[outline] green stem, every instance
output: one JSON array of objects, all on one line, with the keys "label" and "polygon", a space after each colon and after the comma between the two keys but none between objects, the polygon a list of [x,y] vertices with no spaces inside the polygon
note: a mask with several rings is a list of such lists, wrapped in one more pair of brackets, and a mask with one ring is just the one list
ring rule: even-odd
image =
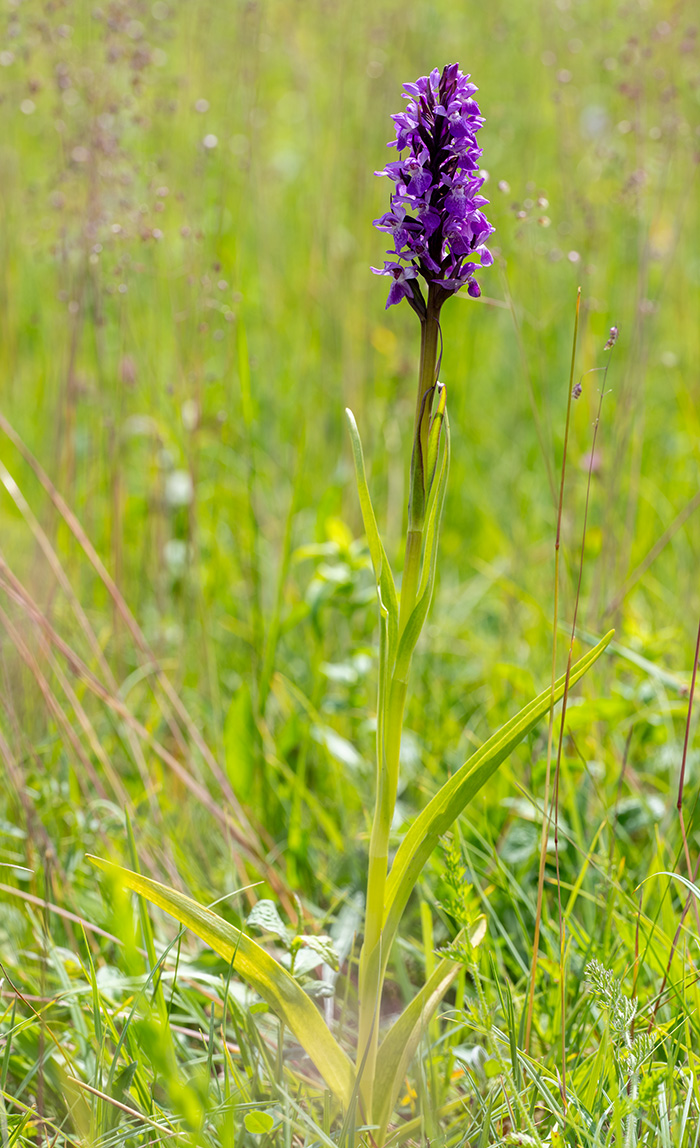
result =
[{"label": "green stem", "polygon": [[440,332],[439,319],[440,308],[436,301],[436,289],[431,285],[429,289],[425,318],[422,322],[421,351],[414,429],[414,437],[411,465],[408,527],[400,606],[399,634],[402,633],[414,607],[419,579],[422,550],[422,540],[426,497],[424,465],[426,457],[433,393],[437,378],[437,361]]},{"label": "green stem", "polygon": [[[399,678],[394,676],[393,667],[386,664],[386,643],[380,641],[380,679],[378,704],[377,791],[370,841],[364,939],[360,956],[359,979],[359,1017],[357,1067],[363,1066],[360,1089],[365,1119],[371,1122],[382,987],[388,955],[381,951],[390,832],[397,794],[401,737],[407,688],[408,665]],[[429,290],[426,316],[422,323],[421,352],[411,471],[408,526],[399,615],[399,635],[403,631],[415,605],[420,579],[423,545],[423,532],[426,497],[424,463],[426,456],[433,392],[436,381],[439,334],[439,308],[432,286]]]}]

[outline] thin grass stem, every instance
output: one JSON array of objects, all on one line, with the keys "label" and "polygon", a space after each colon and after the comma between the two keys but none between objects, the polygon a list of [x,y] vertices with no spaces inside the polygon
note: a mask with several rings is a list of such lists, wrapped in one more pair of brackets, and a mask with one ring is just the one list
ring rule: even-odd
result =
[{"label": "thin grass stem", "polygon": [[533,943],[533,955],[529,986],[525,1035],[525,1050],[529,1053],[530,1046],[536,976],[537,972],[546,857],[548,838],[549,797],[553,740],[554,714],[554,686],[556,678],[556,665],[559,601],[559,576],[561,529],[569,434],[580,311],[581,291],[580,286],[577,292],[566,416],[560,484],[557,509],[557,524],[555,540],[554,575],[553,636],[551,677],[552,700],[549,716],[545,789],[543,804],[543,816],[538,875],[537,902]]}]

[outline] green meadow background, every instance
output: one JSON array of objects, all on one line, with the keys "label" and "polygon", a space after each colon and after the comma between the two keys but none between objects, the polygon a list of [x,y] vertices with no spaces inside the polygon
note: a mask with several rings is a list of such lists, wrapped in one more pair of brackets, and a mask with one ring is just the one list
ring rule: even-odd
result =
[{"label": "green meadow background", "polygon": [[[698,526],[700,37],[694,4],[634,0],[396,2],[4,0],[0,18],[0,602],[0,975],[0,1133],[4,1144],[321,1144],[339,1128],[313,1079],[303,1094],[276,1058],[275,1024],[250,1013],[250,1001],[199,943],[185,936],[164,963],[171,1033],[144,985],[155,952],[175,937],[173,922],[154,912],[152,925],[84,859],[86,852],[132,864],[209,902],[261,881],[224,904],[238,923],[258,895],[273,897],[309,931],[359,930],[373,780],[376,608],[342,412],[351,406],[363,437],[373,496],[390,558],[400,570],[419,343],[418,320],[404,305],[385,312],[386,282],[370,273],[384,259],[385,239],[371,224],[386,208],[390,185],[372,174],[384,165],[402,83],[457,59],[478,85],[495,265],[481,276],[482,299],[457,296],[444,307],[441,378],[447,387],[453,449],[436,599],[413,667],[399,811],[408,818],[493,730],[550,681],[553,634],[554,546],[577,288],[581,287],[580,323],[562,524],[559,668],[563,670],[576,597],[588,476],[591,481],[576,653],[614,625],[615,642],[569,701],[560,790],[559,892],[553,850],[548,853],[532,1048],[548,1095],[517,1068],[532,952],[547,743],[544,727],[516,752],[463,817],[456,837],[490,929],[480,956],[484,995],[514,1068],[489,1072],[495,1038],[469,1010],[471,980],[447,1003],[408,1080],[402,1111],[416,1144],[551,1143],[554,1122],[573,1144],[631,1144],[605,1110],[628,1095],[623,1056],[586,988],[584,966],[593,956],[616,975],[657,1037],[644,1069],[639,1144],[697,1145],[698,921],[672,871],[688,876],[676,807],[700,603]],[[436,854],[406,922],[391,985],[400,1003],[453,930],[443,906],[443,859]],[[682,805],[691,865],[699,853],[698,762],[691,720]],[[592,1120],[567,1130],[561,1103],[562,1044],[574,1091]],[[261,1109],[274,1113],[274,1131],[256,1132],[243,1117]],[[343,1006],[352,1025],[353,965],[348,947]],[[560,968],[559,899],[566,919],[564,982]],[[621,332],[612,353],[602,351],[612,324]]]}]

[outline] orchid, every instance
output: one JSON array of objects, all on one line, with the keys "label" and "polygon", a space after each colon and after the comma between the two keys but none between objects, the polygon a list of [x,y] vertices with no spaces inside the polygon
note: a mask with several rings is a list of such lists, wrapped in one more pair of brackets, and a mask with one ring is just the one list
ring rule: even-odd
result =
[{"label": "orchid", "polygon": [[[390,290],[387,308],[405,298],[423,319],[429,308],[417,279],[421,276],[429,288],[429,301],[438,312],[444,300],[466,285],[469,295],[478,298],[481,292],[474,273],[494,263],[486,242],[494,229],[482,210],[489,202],[480,192],[486,177],[478,171],[482,153],[475,136],[484,122],[474,95],[478,89],[455,63],[404,85],[405,111],[393,116],[397,138],[388,145],[409,153],[374,174],[389,177],[396,186],[390,201],[390,210],[373,223],[378,230],[393,234],[395,248],[386,252],[391,258],[383,270],[372,269],[377,274],[392,274],[395,281]],[[405,265],[403,278],[397,271]]]},{"label": "orchid", "polygon": [[[307,1053],[344,1116],[339,1142],[359,1148],[365,1128],[373,1145],[382,1148],[392,1136],[391,1127],[409,1066],[426,1028],[460,971],[460,952],[471,959],[486,936],[485,914],[466,912],[456,943],[445,950],[411,1001],[388,1029],[382,1024],[382,995],[402,917],[423,869],[441,839],[499,767],[604,651],[611,634],[490,737],[456,770],[406,828],[398,848],[389,850],[399,788],[403,721],[413,655],[429,612],[435,584],[439,536],[449,471],[450,439],[446,386],[438,380],[441,305],[464,285],[473,298],[481,293],[474,273],[494,262],[485,242],[494,229],[484,215],[476,134],[483,121],[473,96],[477,89],[455,63],[405,86],[408,107],[395,118],[398,152],[409,149],[408,157],[389,163],[383,171],[396,185],[389,210],[374,225],[393,237],[394,246],[383,266],[372,271],[391,280],[387,307],[406,299],[421,319],[421,347],[411,466],[405,558],[400,583],[395,579],[373,507],[359,432],[352,411],[346,410],[361,510],[376,587],[379,629],[376,722],[376,766],[374,804],[368,852],[363,936],[359,953],[357,1026],[350,1032],[332,1032],[305,985],[246,932],[181,893],[134,872],[118,869],[119,880],[196,932],[241,975],[279,1017],[283,1029],[287,1029]],[[290,951],[310,940],[292,935],[266,900],[246,921],[273,931]],[[333,958],[329,937],[314,937],[315,949],[327,962]],[[427,299],[421,291],[420,278],[428,285]]]}]

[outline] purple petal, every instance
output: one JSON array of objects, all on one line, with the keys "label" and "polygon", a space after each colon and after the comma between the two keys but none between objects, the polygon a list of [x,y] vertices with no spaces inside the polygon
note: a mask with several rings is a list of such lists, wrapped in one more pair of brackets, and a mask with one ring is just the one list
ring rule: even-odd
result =
[{"label": "purple petal", "polygon": [[[394,245],[382,270],[374,268],[374,273],[389,276],[393,281],[387,306],[393,305],[411,293],[410,281],[419,275],[429,283],[438,283],[451,293],[466,285],[473,297],[480,292],[472,273],[479,267],[488,267],[494,260],[485,244],[494,229],[482,211],[489,202],[480,192],[484,181],[478,172],[481,152],[475,137],[484,122],[475,97],[476,87],[454,62],[404,85],[405,109],[392,116],[396,139],[390,144],[405,156],[387,164],[377,175],[387,175],[394,185],[390,198],[390,209],[373,222],[376,229],[391,235]],[[481,264],[466,261],[476,256]]]},{"label": "purple petal", "polygon": [[410,288],[403,282],[395,281],[392,285],[389,293],[385,309],[400,302],[403,298],[408,297],[411,293]]}]

